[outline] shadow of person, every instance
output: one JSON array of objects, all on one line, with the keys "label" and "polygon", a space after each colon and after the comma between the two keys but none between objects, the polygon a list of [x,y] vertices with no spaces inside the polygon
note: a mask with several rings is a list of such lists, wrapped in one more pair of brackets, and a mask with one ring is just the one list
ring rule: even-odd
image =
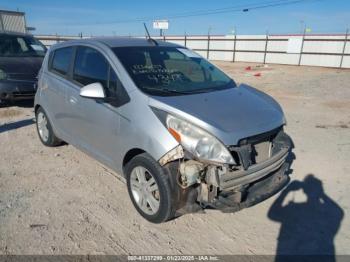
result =
[{"label": "shadow of person", "polygon": [[[280,222],[281,226],[277,244],[276,257],[276,261],[288,261],[289,255],[301,255],[299,261],[311,261],[316,257],[304,255],[313,255],[320,256],[321,261],[335,261],[335,255],[334,238],[339,228],[344,215],[343,210],[329,197],[324,192],[321,180],[317,179],[314,175],[310,174],[302,181],[293,181],[279,196],[273,204],[268,212],[268,216],[271,220]],[[289,193],[299,190],[303,190],[307,198],[307,202],[299,203],[295,202],[294,199],[284,206],[283,203]]]}]

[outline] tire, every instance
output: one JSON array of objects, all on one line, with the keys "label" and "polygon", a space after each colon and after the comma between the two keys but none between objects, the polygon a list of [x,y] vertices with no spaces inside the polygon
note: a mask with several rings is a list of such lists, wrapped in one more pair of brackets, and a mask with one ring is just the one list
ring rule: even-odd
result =
[{"label": "tire", "polygon": [[36,115],[36,122],[37,132],[41,142],[46,146],[50,147],[54,147],[59,145],[63,142],[54,134],[52,127],[52,126],[44,110],[40,107],[36,110],[35,117]]},{"label": "tire", "polygon": [[[164,171],[162,167],[147,153],[142,153],[142,154],[135,156],[127,165],[125,169],[128,192],[134,206],[141,216],[150,222],[155,223],[162,223],[174,217],[175,213],[173,205],[171,188],[169,176]],[[142,181],[139,181],[139,174],[145,171],[145,175],[146,181],[144,181],[145,185],[141,187]],[[158,209],[157,206],[155,200],[158,200]],[[151,185],[147,187],[146,183]],[[153,176],[154,180],[151,181]],[[143,208],[141,207],[144,202]],[[158,190],[155,190],[156,186]]]}]

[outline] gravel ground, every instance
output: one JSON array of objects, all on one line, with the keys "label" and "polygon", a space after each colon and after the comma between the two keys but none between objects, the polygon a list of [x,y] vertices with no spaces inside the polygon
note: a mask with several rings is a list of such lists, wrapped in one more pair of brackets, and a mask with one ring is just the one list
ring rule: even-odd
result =
[{"label": "gravel ground", "polygon": [[[272,65],[263,68],[254,64],[217,62],[218,66],[240,83],[245,82],[267,92],[280,102],[285,111],[288,123],[286,130],[292,137],[295,143],[292,179],[301,182],[260,204],[233,214],[225,214],[211,209],[204,213],[188,214],[166,223],[158,225],[150,224],[138,215],[128,197],[125,183],[121,177],[70,145],[53,148],[44,147],[38,139],[35,128],[32,108],[26,103],[0,108],[0,254],[272,254],[290,252],[295,254],[304,253],[323,253],[350,254],[350,200],[346,192],[350,192],[350,163],[350,70]],[[244,70],[249,65],[252,70]],[[253,75],[261,72],[261,76]]]}]

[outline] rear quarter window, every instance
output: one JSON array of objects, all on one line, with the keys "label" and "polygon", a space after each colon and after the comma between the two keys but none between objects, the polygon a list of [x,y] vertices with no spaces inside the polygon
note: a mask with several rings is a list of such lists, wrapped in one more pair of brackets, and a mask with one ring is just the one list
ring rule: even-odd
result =
[{"label": "rear quarter window", "polygon": [[67,75],[69,70],[71,58],[73,53],[73,48],[71,47],[68,47],[64,48],[58,49],[53,52],[51,64],[50,69],[51,70],[59,74],[64,76]]}]

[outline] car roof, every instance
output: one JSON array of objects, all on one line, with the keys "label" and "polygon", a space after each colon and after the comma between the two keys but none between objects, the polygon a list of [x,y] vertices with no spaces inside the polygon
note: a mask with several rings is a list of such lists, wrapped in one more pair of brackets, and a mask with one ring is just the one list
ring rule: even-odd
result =
[{"label": "car roof", "polygon": [[156,43],[160,46],[174,46],[178,47],[178,45],[171,43],[159,40],[153,40],[154,41],[145,38],[127,37],[99,37],[95,38],[91,38],[92,41],[97,41],[103,43],[108,46],[112,48],[116,47],[137,46],[154,46],[156,41]]},{"label": "car roof", "polygon": [[[146,46],[155,46],[155,45],[167,47],[181,47],[178,45],[173,43],[167,42],[160,40],[149,40],[145,38],[127,37],[118,37],[114,36],[112,37],[99,37],[87,38],[83,39],[71,40],[67,42],[65,42],[65,46],[69,45],[69,43],[74,44],[79,43],[83,43],[83,42],[92,44],[97,42],[105,45],[111,48],[120,47],[125,47]],[[62,44],[57,44],[57,46],[58,46]]]}]

